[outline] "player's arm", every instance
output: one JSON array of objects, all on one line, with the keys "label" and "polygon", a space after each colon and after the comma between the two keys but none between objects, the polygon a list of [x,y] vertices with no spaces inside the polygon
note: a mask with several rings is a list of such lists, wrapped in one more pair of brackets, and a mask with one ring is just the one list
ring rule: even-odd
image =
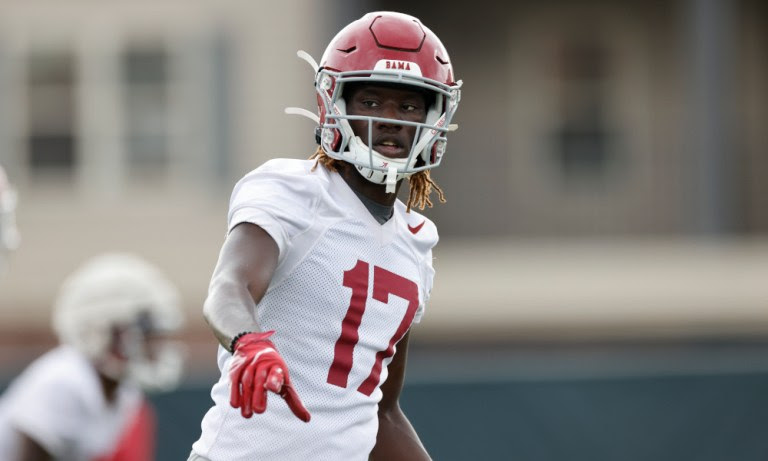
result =
[{"label": "player's arm", "polygon": [[277,245],[270,235],[260,227],[249,223],[241,223],[231,230],[224,243],[210,283],[208,295],[204,303],[203,314],[214,334],[222,346],[229,349],[233,338],[243,331],[260,331],[254,316],[256,304],[260,301],[267,289],[277,264],[279,252]]},{"label": "player's arm", "polygon": [[52,461],[53,459],[52,455],[45,450],[45,448],[26,434],[20,431],[19,435],[21,440],[20,445],[18,461]]},{"label": "player's arm", "polygon": [[383,395],[379,405],[378,413],[379,427],[376,444],[370,455],[369,460],[389,460],[418,461],[431,459],[414,429],[401,409],[399,403],[399,398],[404,381],[409,335],[409,331],[398,344],[396,353],[388,367],[388,377],[381,387]]},{"label": "player's arm", "polygon": [[296,416],[307,423],[311,416],[301,402],[291,383],[287,367],[274,344],[268,339],[273,332],[262,332],[255,318],[256,306],[265,294],[278,263],[279,249],[277,244],[267,232],[260,227],[249,223],[240,223],[231,230],[222,248],[209,288],[209,292],[203,308],[204,316],[221,345],[234,354],[229,371],[231,386],[230,404],[235,408],[240,408],[243,417],[250,418],[254,413],[264,413],[267,403],[267,391],[274,392],[282,397]]}]

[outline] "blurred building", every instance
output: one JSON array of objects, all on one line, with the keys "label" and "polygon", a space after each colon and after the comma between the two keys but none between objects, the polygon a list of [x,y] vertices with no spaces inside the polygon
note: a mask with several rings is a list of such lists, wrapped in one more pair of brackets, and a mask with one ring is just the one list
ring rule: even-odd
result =
[{"label": "blurred building", "polygon": [[18,216],[23,241],[0,285],[3,330],[47,329],[49,305],[62,278],[83,259],[103,249],[120,248],[140,252],[173,273],[184,289],[191,316],[200,321],[199,309],[226,229],[228,197],[235,180],[273,155],[308,156],[315,147],[310,122],[283,115],[283,107],[314,102],[311,69],[295,55],[300,48],[317,54],[330,29],[340,27],[334,11],[309,1],[291,1],[265,5],[243,1],[96,2],[98,1],[0,1],[0,159],[20,192]]},{"label": "blurred building", "polygon": [[495,338],[712,337],[765,334],[768,323],[768,292],[762,281],[768,276],[768,134],[768,9],[763,1],[682,0],[659,3],[631,1],[552,1],[456,3],[391,1],[378,4],[426,18],[450,50],[458,76],[466,82],[458,120],[460,128],[450,139],[449,154],[436,175],[450,202],[431,211],[447,243],[437,254],[437,275],[432,324],[444,322],[454,331]]},{"label": "blurred building", "polygon": [[216,342],[205,326],[200,310],[225,231],[229,195],[235,180],[270,157],[307,157],[315,148],[311,121],[282,114],[286,105],[315,109],[311,69],[294,54],[303,48],[318,60],[335,31],[368,10],[393,9],[417,15],[443,39],[465,88],[445,160],[434,175],[449,201],[426,212],[437,223],[443,239],[435,252],[436,287],[423,322],[414,331],[404,406],[436,459],[749,460],[766,458],[768,299],[768,6],[760,0],[675,0],[663,3],[628,0],[527,0],[458,2],[354,0],[257,2],[245,0],[0,0],[0,160],[19,192],[18,223],[23,241],[0,280],[0,383],[54,340],[49,328],[50,305],[63,278],[83,260],[104,250],[123,249],[140,253],[169,273],[181,289],[191,325],[187,338],[203,379],[158,400],[161,422],[160,459],[183,459],[199,430],[199,417],[206,410]]},{"label": "blurred building", "polygon": [[466,235],[558,236],[741,235],[768,232],[768,187],[763,180],[768,173],[765,126],[768,119],[768,15],[764,1],[682,0],[652,4],[636,1],[547,1],[473,2],[472,6],[457,4],[442,9],[439,2],[381,2],[382,6],[408,11],[429,19],[450,50],[459,77],[466,81],[460,116],[460,127],[440,175],[449,193],[450,205],[434,210],[447,233]]},{"label": "blurred building", "polygon": [[0,160],[19,189],[19,224],[23,240],[0,284],[1,338],[47,335],[49,305],[62,278],[83,259],[102,250],[118,248],[140,252],[171,273],[182,288],[194,329],[204,332],[200,308],[225,230],[227,202],[234,181],[271,156],[306,157],[314,148],[311,122],[282,114],[285,106],[315,107],[311,69],[294,54],[300,48],[318,58],[337,29],[370,9],[393,9],[415,14],[438,33],[451,53],[457,76],[466,82],[458,117],[459,131],[451,135],[447,157],[435,176],[447,193],[448,203],[427,211],[439,225],[443,241],[436,254],[437,280],[430,312],[419,331],[423,340],[462,337],[472,341],[534,338],[768,334],[768,291],[763,282],[768,274],[768,155],[768,62],[768,11],[761,1],[683,0],[652,4],[636,1],[528,1],[455,3],[390,1],[276,2],[162,0],[158,2],[7,0],[0,4]]}]

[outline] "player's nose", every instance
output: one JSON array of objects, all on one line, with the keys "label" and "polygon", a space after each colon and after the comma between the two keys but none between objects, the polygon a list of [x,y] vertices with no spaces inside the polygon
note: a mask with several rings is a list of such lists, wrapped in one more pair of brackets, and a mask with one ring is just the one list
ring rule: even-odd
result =
[{"label": "player's nose", "polygon": [[397,121],[403,120],[403,116],[398,109],[396,104],[386,103],[388,104],[383,104],[379,115],[380,119],[376,123],[379,128],[384,128],[392,130],[400,130],[403,126]]},{"label": "player's nose", "polygon": [[400,109],[400,105],[395,101],[387,101],[381,106],[382,110],[381,109],[382,117],[385,118],[395,120],[399,120],[403,119]]}]

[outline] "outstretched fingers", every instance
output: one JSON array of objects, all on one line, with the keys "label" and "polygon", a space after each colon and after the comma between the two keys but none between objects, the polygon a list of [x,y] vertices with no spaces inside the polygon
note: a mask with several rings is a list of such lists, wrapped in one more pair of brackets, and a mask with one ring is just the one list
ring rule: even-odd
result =
[{"label": "outstretched fingers", "polygon": [[278,365],[270,369],[264,385],[268,390],[278,394],[280,393],[284,383],[284,372],[282,368]]},{"label": "outstretched fingers", "polygon": [[254,392],[254,377],[255,367],[251,364],[247,366],[242,378],[242,400],[241,413],[244,418],[250,418],[253,414],[254,410],[252,406],[252,396]]},{"label": "outstretched fingers", "polygon": [[269,364],[260,364],[255,373],[256,377],[253,387],[252,405],[255,412],[259,414],[263,413],[266,409],[267,401],[267,390],[265,385],[269,368]]},{"label": "outstretched fingers", "polygon": [[294,415],[303,421],[308,422],[311,418],[310,414],[301,401],[298,395],[292,386],[283,368],[280,363],[272,362],[259,368],[256,374],[256,380],[254,384],[253,402],[252,406],[255,413],[263,413],[266,409],[268,391],[273,392],[279,395],[284,399]]},{"label": "outstretched fingers", "polygon": [[239,408],[243,417],[248,418],[252,417],[254,413],[260,414],[266,412],[268,392],[276,393],[284,399],[295,416],[305,422],[310,420],[310,414],[304,406],[291,384],[288,371],[283,360],[271,342],[265,340],[264,334],[251,334],[245,336],[241,339],[230,367],[230,403],[232,407]]},{"label": "outstretched fingers", "polygon": [[241,359],[239,362],[236,358],[233,362],[229,376],[230,378],[230,405],[234,408],[240,408],[242,403],[241,382],[245,367]]},{"label": "outstretched fingers", "polygon": [[309,422],[311,418],[310,414],[304,406],[295,390],[290,383],[284,385],[280,395],[284,399],[295,416],[305,422]]}]

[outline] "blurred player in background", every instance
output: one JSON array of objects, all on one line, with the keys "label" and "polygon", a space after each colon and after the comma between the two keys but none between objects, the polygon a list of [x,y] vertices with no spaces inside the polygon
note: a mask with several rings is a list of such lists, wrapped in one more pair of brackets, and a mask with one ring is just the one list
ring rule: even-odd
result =
[{"label": "blurred player in background", "polygon": [[169,389],[177,383],[182,370],[182,356],[166,335],[179,329],[183,321],[175,287],[153,266],[134,255],[122,253],[107,253],[89,260],[64,282],[54,306],[53,326],[61,344],[34,361],[10,385],[0,399],[0,459],[4,461],[38,460],[85,461],[146,461],[154,459],[154,413],[144,397],[140,386],[157,390]]},{"label": "blurred player in background", "polygon": [[15,215],[17,200],[17,195],[15,190],[10,182],[2,165],[0,165],[0,275],[5,269],[6,261],[10,252],[18,246],[20,238],[16,225]]},{"label": "blurred player in background", "polygon": [[[430,206],[432,191],[444,202],[442,192],[429,175],[442,159],[450,122],[459,102],[461,82],[455,82],[450,58],[439,39],[415,17],[391,12],[369,13],[341,30],[327,47],[319,66],[305,52],[298,53],[314,67],[319,115],[297,109],[317,122],[316,138],[320,146],[310,160],[273,159],[247,175],[235,186],[230,204],[228,230],[204,305],[204,314],[221,345],[217,355],[222,378],[211,388],[214,405],[203,418],[201,438],[193,444],[190,460],[232,461],[321,459],[326,460],[421,460],[430,458],[400,406],[410,326],[420,320],[433,283],[432,249],[439,239],[434,224],[411,208]],[[405,177],[409,183],[409,198],[405,204],[396,198]]]}]

